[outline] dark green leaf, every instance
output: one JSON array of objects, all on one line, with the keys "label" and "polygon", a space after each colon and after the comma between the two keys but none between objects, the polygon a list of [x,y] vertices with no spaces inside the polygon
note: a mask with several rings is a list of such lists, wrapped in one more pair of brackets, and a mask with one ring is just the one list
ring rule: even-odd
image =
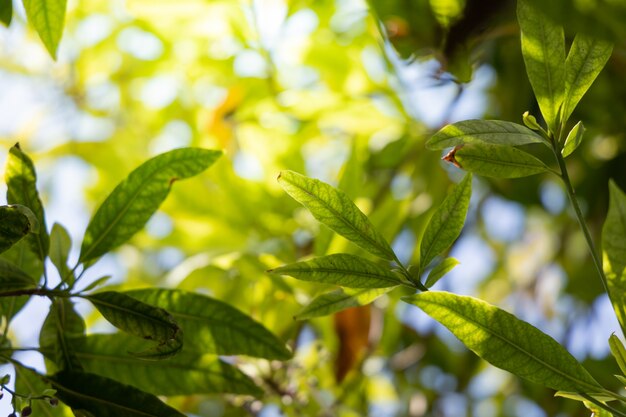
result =
[{"label": "dark green leaf", "polygon": [[112,379],[107,378],[92,374],[72,371],[62,371],[49,378],[53,387],[57,390],[57,396],[75,412],[82,409],[98,417],[184,417],[184,415],[159,400],[156,396],[144,392],[132,386],[123,384]]},{"label": "dark green leaf", "polygon": [[172,185],[176,181],[194,176],[202,172],[212,165],[222,153],[218,151],[195,148],[183,148],[173,150],[157,156],[147,161],[130,173],[128,177],[117,186],[101,205],[89,223],[81,249],[80,262],[84,263],[95,259],[125,242],[141,229],[166,198]]},{"label": "dark green leaf", "polygon": [[89,300],[108,321],[120,329],[132,335],[157,342],[157,346],[141,352],[132,352],[135,356],[146,359],[162,359],[178,353],[182,347],[183,341],[183,332],[167,310],[138,300],[126,294],[110,291],[91,294],[83,297]]},{"label": "dark green leaf", "polygon": [[20,205],[11,205],[9,206],[0,206],[0,253],[6,251],[30,233],[34,233],[38,228],[38,224],[34,216],[27,207]]},{"label": "dark green leaf", "polygon": [[[27,241],[23,239],[13,246],[8,250],[0,255],[0,262],[8,262],[13,266],[20,270],[31,278],[31,287],[35,287],[43,273],[43,263],[30,249]],[[29,296],[20,296],[18,297],[0,297],[0,315],[5,317],[10,321],[24,306],[28,302]]]},{"label": "dark green leaf", "polygon": [[[52,387],[44,382],[45,376],[41,375],[34,370],[14,363],[15,373],[15,391],[25,395],[38,396]],[[32,401],[33,416],[58,417],[64,417],[68,415],[69,410],[62,404],[56,407],[52,407],[45,401]]]},{"label": "dark green leaf", "polygon": [[565,65],[566,72],[565,77],[565,96],[562,111],[562,120],[566,121],[572,113],[581,99],[592,84],[605,65],[612,53],[613,47],[612,43],[607,41],[596,39],[585,34],[579,33],[575,37],[567,57]]},{"label": "dark green leaf", "polygon": [[595,392],[603,389],[576,360],[571,354],[552,338],[531,325],[502,310],[483,301],[467,296],[461,296],[445,292],[427,291],[403,299],[419,307],[446,327],[470,349],[479,356],[493,365],[533,382],[557,390]]},{"label": "dark green leaf", "polygon": [[282,171],[278,178],[279,183],[290,196],[305,206],[313,215],[316,219],[347,239],[353,242],[369,252],[384,259],[395,260],[396,258],[391,248],[384,238],[374,227],[368,219],[356,206],[345,193],[321,181],[309,178],[291,171]]},{"label": "dark green leaf", "polygon": [[495,120],[466,120],[446,126],[430,138],[426,145],[427,149],[439,150],[460,145],[479,143],[498,145],[507,145],[514,146],[535,143],[545,143],[543,138],[531,130],[521,125],[510,122]]},{"label": "dark green leaf", "polygon": [[450,257],[445,259],[440,263],[433,267],[428,276],[425,285],[428,288],[432,287],[438,281],[460,263],[458,260]]},{"label": "dark green leaf", "polygon": [[200,294],[192,293],[180,290],[160,289],[146,289],[125,292],[130,296],[139,300],[165,309],[174,317],[181,328],[188,336],[185,340],[185,352],[213,353],[223,355],[235,355],[239,354],[265,358],[282,360],[290,358],[291,354],[284,344],[263,326],[238,310],[225,303]]},{"label": "dark green leaf", "polygon": [[353,289],[347,288],[338,290],[323,294],[315,298],[294,317],[297,320],[302,320],[329,315],[349,308],[361,306],[369,304],[381,296],[397,287],[389,287],[380,289]]},{"label": "dark green leaf", "polygon": [[23,4],[29,21],[35,29],[52,58],[56,60],[57,54],[57,50],[63,31],[66,8],[66,0],[23,0]]},{"label": "dark green leaf", "polygon": [[458,164],[464,170],[488,177],[505,178],[515,178],[533,175],[543,172],[549,169],[544,163],[535,157],[525,152],[513,147],[500,146],[496,145],[474,144],[472,145],[466,145],[453,151],[445,157],[445,160]]},{"label": "dark green leaf", "polygon": [[71,285],[73,284],[74,280],[73,274],[67,264],[69,252],[71,248],[71,239],[68,232],[62,225],[55,223],[52,228],[50,235],[50,246],[49,255],[50,259],[57,269],[62,280]]},{"label": "dark green leaf", "polygon": [[617,317],[622,329],[626,329],[626,214],[626,196],[612,180],[609,183],[610,198],[608,214],[602,230],[603,266],[605,274],[607,278],[609,294]]},{"label": "dark green leaf", "polygon": [[521,31],[522,52],[528,76],[543,116],[552,132],[556,132],[559,121],[559,111],[564,99],[565,89],[565,45],[563,28],[550,19],[533,1],[525,0],[517,0],[517,16]]},{"label": "dark green leaf", "polygon": [[267,272],[284,275],[288,275],[301,280],[318,282],[354,288],[382,288],[401,285],[403,281],[388,268],[382,267],[366,259],[354,255],[344,254],[334,254],[326,256],[314,258],[308,261],[298,262],[276,268]]},{"label": "dark green leaf", "polygon": [[258,394],[262,392],[249,378],[235,367],[220,360],[215,356],[183,351],[174,357],[161,361],[150,361],[140,360],[128,354],[129,351],[140,351],[149,348],[143,340],[122,334],[93,335],[73,341],[74,350],[87,372],[122,381],[150,393],[157,395],[185,395],[215,393]]},{"label": "dark green leaf", "polygon": [[567,137],[563,148],[561,153],[564,158],[568,156],[575,151],[582,141],[585,130],[584,126],[581,121],[575,125],[569,133]]},{"label": "dark green leaf", "polygon": [[446,198],[443,203],[439,206],[430,220],[423,235],[420,245],[420,270],[424,271],[425,269],[435,257],[450,247],[459,236],[463,227],[469,206],[471,196],[472,182],[472,174],[467,174],[464,178],[453,190]]},{"label": "dark green leaf", "polygon": [[36,288],[36,283],[32,277],[31,277],[15,265],[5,260],[0,258],[0,294],[23,289]]},{"label": "dark green leaf", "polygon": [[611,352],[623,374],[626,375],[626,349],[620,339],[614,334],[612,334],[609,339],[609,345]]},{"label": "dark green leaf", "polygon": [[53,300],[48,315],[45,320],[40,333],[39,343],[41,348],[51,352],[47,356],[54,364],[57,370],[82,370],[82,367],[75,354],[72,345],[67,339],[84,336],[86,327],[83,319],[74,309],[73,303],[68,299],[58,298]]},{"label": "dark green leaf", "polygon": [[11,22],[13,13],[12,0],[0,0],[0,22],[2,22],[5,26],[9,27]]},{"label": "dark green leaf", "polygon": [[28,207],[34,215],[38,224],[38,233],[28,236],[27,239],[32,249],[42,262],[48,254],[49,246],[49,237],[45,220],[44,209],[37,190],[36,185],[37,178],[34,164],[26,154],[22,152],[18,144],[17,144],[10,149],[7,161],[5,176],[5,180],[7,184],[7,201],[11,204],[19,204]]}]

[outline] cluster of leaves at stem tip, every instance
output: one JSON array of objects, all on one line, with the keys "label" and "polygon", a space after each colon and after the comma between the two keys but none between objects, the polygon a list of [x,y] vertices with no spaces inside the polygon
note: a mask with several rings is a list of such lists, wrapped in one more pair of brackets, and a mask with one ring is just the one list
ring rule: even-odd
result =
[{"label": "cluster of leaves at stem tip", "polygon": [[[220,151],[195,148],[174,149],[148,160],[128,175],[106,198],[92,216],[77,254],[72,251],[73,243],[67,230],[58,223],[48,230],[44,209],[36,187],[37,178],[33,161],[17,144],[10,149],[6,165],[7,200],[10,205],[0,206],[0,311],[4,319],[3,337],[0,346],[0,361],[14,365],[16,375],[15,388],[10,390],[6,378],[1,385],[12,397],[14,408],[24,416],[45,406],[62,402],[58,416],[68,406],[77,413],[96,416],[174,416],[183,414],[164,403],[158,396],[224,393],[259,395],[260,390],[255,382],[235,366],[221,360],[218,355],[246,355],[251,357],[284,360],[292,356],[287,346],[260,323],[228,304],[207,296],[176,289],[151,288],[120,292],[99,289],[109,277],[83,282],[87,270],[102,256],[126,242],[143,227],[167,196],[174,182],[200,174],[212,165],[221,155]],[[43,374],[12,357],[14,352],[30,348],[13,346],[8,336],[12,319],[31,296],[44,296],[52,301],[40,333],[38,348],[31,348],[44,355],[47,373]],[[86,325],[74,304],[77,297],[89,301],[102,316],[121,332],[112,334],[85,334]],[[45,268],[48,258],[55,267],[58,284],[52,285],[55,274]],[[69,265],[70,258],[77,258],[75,264]]]},{"label": "cluster of leaves at stem tip", "polygon": [[[626,195],[614,184],[610,183],[610,207],[602,236],[604,268],[585,224],[571,185],[564,160],[581,144],[585,129],[580,120],[565,134],[574,109],[607,62],[612,52],[612,44],[581,34],[576,35],[566,55],[563,28],[552,21],[531,0],[519,0],[517,12],[521,33],[522,52],[530,82],[546,125],[542,127],[528,111],[522,116],[524,125],[500,120],[469,120],[447,125],[429,139],[425,147],[434,150],[452,148],[443,159],[468,172],[433,214],[421,238],[418,262],[408,267],[402,264],[386,240],[352,201],[340,190],[320,181],[289,171],[280,173],[278,181],[288,194],[308,209],[317,220],[384,262],[375,262],[353,254],[332,254],[282,266],[268,272],[292,276],[297,279],[338,285],[341,289],[323,294],[312,300],[295,318],[304,319],[331,314],[347,308],[365,305],[400,286],[409,287],[419,291],[415,295],[402,297],[405,302],[415,305],[445,326],[476,354],[493,365],[533,382],[556,390],[558,395],[582,401],[591,410],[599,410],[606,415],[622,416],[626,413],[608,404],[612,401],[626,401],[624,397],[602,387],[565,348],[547,334],[495,306],[474,298],[428,289],[459,263],[456,259],[442,256],[460,234],[470,201],[472,173],[495,178],[516,178],[548,172],[558,176],[563,182],[582,227],[601,280],[610,297],[622,330],[626,329],[626,250],[622,243],[626,238]],[[626,351],[618,336],[612,335],[608,343],[623,375],[615,376],[626,386]],[[549,148],[554,159],[546,162],[537,156],[536,145]]]}]

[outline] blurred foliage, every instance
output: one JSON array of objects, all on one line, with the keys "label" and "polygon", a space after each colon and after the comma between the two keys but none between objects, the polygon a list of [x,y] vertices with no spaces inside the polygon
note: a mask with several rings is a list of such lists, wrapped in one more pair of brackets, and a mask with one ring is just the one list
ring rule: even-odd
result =
[{"label": "blurred foliage", "polygon": [[[205,416],[281,415],[298,416],[502,416],[589,415],[578,403],[558,397],[484,364],[420,311],[396,304],[398,295],[385,296],[364,310],[300,323],[291,319],[308,300],[325,291],[321,286],[266,274],[266,270],[313,253],[364,252],[326,230],[277,187],[277,172],[288,168],[341,186],[406,259],[415,255],[414,240],[461,172],[441,164],[437,153],[425,150],[424,142],[440,125],[466,117],[521,121],[523,111],[539,114],[524,70],[513,1],[369,0],[309,0],[209,1],[85,0],[70,2],[57,62],[52,61],[17,7],[10,28],[0,30],[1,142],[7,151],[17,140],[36,160],[50,224],[61,220],[75,238],[85,230],[88,214],[135,165],[158,153],[181,145],[225,149],[226,155],[207,173],[176,188],[146,229],[101,264],[115,270],[111,285],[124,289],[167,286],[207,293],[248,313],[294,347],[295,359],[284,363],[236,359],[266,394],[260,398],[228,396],[174,397],[168,402],[187,413]],[[461,261],[454,278],[441,280],[436,287],[472,294],[505,307],[551,334],[576,354],[602,385],[615,388],[618,382],[610,377],[616,367],[603,348],[612,330],[601,307],[604,298],[577,225],[566,204],[564,192],[547,174],[520,180],[478,179],[465,232],[452,250]],[[567,21],[569,42],[579,28],[617,41],[611,60],[573,115],[588,128],[579,152],[568,160],[570,172],[595,237],[606,215],[608,178],[626,189],[626,142],[623,135],[626,106],[624,23],[626,15],[622,1],[560,1],[547,2],[550,15]],[[478,87],[478,72],[488,69],[489,87]],[[439,122],[426,124],[423,109],[431,107]],[[87,325],[98,326],[95,312]]]}]

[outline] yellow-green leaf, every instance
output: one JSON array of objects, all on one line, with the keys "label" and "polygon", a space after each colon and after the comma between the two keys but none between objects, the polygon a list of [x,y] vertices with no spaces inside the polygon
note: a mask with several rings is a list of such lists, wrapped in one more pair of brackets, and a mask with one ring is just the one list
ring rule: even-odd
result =
[{"label": "yellow-green leaf", "polygon": [[23,0],[23,4],[29,21],[35,29],[52,58],[56,60],[58,45],[62,35],[66,10],[66,0]]},{"label": "yellow-green leaf", "polygon": [[537,174],[548,170],[548,168],[543,162],[532,155],[516,148],[507,146],[480,144],[474,144],[470,145],[466,145],[454,150],[444,158],[447,160],[456,163],[463,169],[483,176],[501,178],[517,178]]},{"label": "yellow-green leaf", "polygon": [[434,266],[429,273],[425,283],[425,287],[430,288],[444,276],[459,264],[459,260],[450,257],[445,259],[440,263]]},{"label": "yellow-green leaf", "polygon": [[583,136],[585,132],[585,127],[580,120],[572,129],[569,133],[567,137],[563,148],[561,152],[564,158],[568,156],[575,151],[582,141]]},{"label": "yellow-green leaf", "polygon": [[623,374],[626,375],[626,349],[620,339],[614,334],[612,334],[609,339],[609,345],[611,352]]},{"label": "yellow-green leaf", "polygon": [[498,145],[507,145],[514,146],[535,143],[546,143],[542,137],[524,126],[515,123],[497,120],[467,120],[447,125],[430,138],[426,145],[427,149],[439,150],[460,145],[479,143]]},{"label": "yellow-green leaf", "polygon": [[322,294],[314,299],[295,316],[295,320],[302,320],[329,315],[349,308],[361,306],[369,304],[378,298],[397,287],[387,287],[389,288],[371,289],[367,288],[363,289],[357,289],[345,288]]}]

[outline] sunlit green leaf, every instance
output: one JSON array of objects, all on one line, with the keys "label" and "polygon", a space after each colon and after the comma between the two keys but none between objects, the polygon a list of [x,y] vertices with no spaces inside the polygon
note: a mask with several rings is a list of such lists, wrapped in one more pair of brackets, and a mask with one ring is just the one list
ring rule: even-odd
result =
[{"label": "sunlit green leaf", "polygon": [[384,238],[374,227],[368,219],[356,206],[345,193],[321,181],[309,178],[291,171],[282,171],[278,178],[279,183],[290,196],[305,206],[313,215],[316,219],[347,239],[373,254],[385,259],[394,260],[395,256],[390,246]]},{"label": "sunlit green leaf", "polygon": [[48,378],[53,386],[57,391],[57,396],[74,410],[85,410],[97,417],[185,417],[181,413],[160,401],[156,396],[144,392],[132,386],[123,384],[112,379],[92,374],[72,371],[62,371]]},{"label": "sunlit green leaf", "polygon": [[52,58],[56,60],[58,47],[63,31],[66,9],[66,0],[23,0],[24,8],[29,21],[35,29]]},{"label": "sunlit green leaf", "polygon": [[138,300],[126,294],[112,291],[107,291],[92,294],[85,296],[111,324],[132,335],[156,342],[158,346],[139,352],[132,352],[135,356],[146,359],[162,359],[178,353],[182,347],[183,341],[183,332],[169,312],[158,306]]},{"label": "sunlit green leaf", "polygon": [[535,143],[545,143],[543,138],[531,130],[521,125],[510,122],[495,120],[467,120],[445,126],[429,139],[425,146],[429,149],[438,150],[461,145],[479,143],[498,145],[507,145],[514,146]]},{"label": "sunlit green leaf", "polygon": [[440,263],[433,267],[428,276],[424,285],[428,288],[430,288],[444,276],[459,264],[459,260],[450,257],[445,259]]},{"label": "sunlit green leaf", "polygon": [[12,205],[8,206],[0,206],[0,253],[9,249],[27,235],[38,230],[37,220],[32,213],[27,207],[19,205]]},{"label": "sunlit green leaf", "polygon": [[64,369],[73,370],[82,370],[82,367],[75,354],[72,345],[68,340],[69,338],[83,336],[86,328],[83,318],[74,310],[73,304],[69,299],[57,298],[52,303],[47,317],[42,327],[39,338],[39,344],[42,349],[51,351],[51,354],[47,355],[48,359],[52,360],[56,367],[55,371]]},{"label": "sunlit green leaf", "polygon": [[609,345],[611,352],[623,374],[626,375],[626,349],[620,339],[614,334],[612,334],[609,339]]},{"label": "sunlit green leaf", "polygon": [[391,288],[363,289],[358,289],[344,288],[320,295],[314,299],[297,314],[294,318],[297,320],[304,320],[329,315],[344,310],[348,308],[361,306],[369,304],[381,296],[397,287],[389,287]]},{"label": "sunlit green leaf", "polygon": [[562,119],[567,120],[574,110],[579,102],[601,71],[612,54],[613,46],[611,42],[597,39],[582,33],[578,33],[575,37],[566,59],[565,94],[562,111]]},{"label": "sunlit green leaf", "polygon": [[430,220],[423,235],[420,245],[420,270],[424,270],[435,257],[450,247],[460,234],[463,227],[469,206],[472,186],[472,174],[467,174],[462,181],[458,184],[437,209]]},{"label": "sunlit green leaf", "polygon": [[120,245],[126,241],[142,228],[168,195],[172,185],[175,181],[195,176],[210,167],[217,159],[221,155],[220,151],[209,150],[197,148],[183,148],[173,150],[157,156],[147,161],[130,173],[128,177],[117,186],[101,205],[89,223],[81,249],[80,262],[86,262],[97,258]]},{"label": "sunlit green leaf", "polygon": [[0,22],[2,22],[5,26],[9,27],[12,20],[13,11],[12,2],[14,0],[0,0]]},{"label": "sunlit green leaf", "polygon": [[52,228],[50,235],[50,246],[49,255],[50,259],[57,269],[61,278],[70,285],[74,282],[74,278],[67,264],[68,257],[72,242],[68,232],[62,225],[55,223]]},{"label": "sunlit green leaf", "polygon": [[146,341],[122,334],[106,335],[93,335],[72,341],[74,350],[87,372],[122,381],[150,393],[157,395],[183,395],[217,393],[260,394],[260,390],[253,381],[235,367],[220,360],[214,355],[182,351],[178,355],[163,361],[151,361],[139,360],[127,353],[149,349]]},{"label": "sunlit green leaf", "polygon": [[200,294],[192,293],[180,290],[160,289],[145,289],[125,292],[130,296],[145,303],[166,309],[174,318],[186,335],[184,352],[193,352],[212,353],[224,355],[235,355],[239,354],[270,359],[287,359],[292,356],[285,344],[270,332],[262,325],[240,311],[225,303]]},{"label": "sunlit green leaf", "polygon": [[542,114],[550,129],[556,133],[559,122],[559,111],[564,99],[565,89],[565,44],[563,28],[550,19],[533,1],[525,0],[517,0],[517,16],[521,31],[521,38],[522,52],[529,80],[534,92]]},{"label": "sunlit green leaf", "polygon": [[454,22],[461,17],[465,6],[465,0],[429,0],[432,11],[439,24],[446,28],[450,26]]},{"label": "sunlit green leaf", "polygon": [[282,266],[267,272],[284,275],[288,275],[301,280],[318,282],[354,288],[380,288],[401,285],[403,281],[388,268],[382,267],[366,259],[351,254],[335,254],[319,257],[306,261],[298,262]]},{"label": "sunlit green leaf", "polygon": [[582,141],[583,136],[585,132],[585,128],[581,121],[575,125],[569,133],[566,139],[562,152],[563,158],[568,156],[575,151]]},{"label": "sunlit green leaf", "polygon": [[[14,363],[15,375],[15,390],[24,395],[38,396],[52,387],[43,381],[45,377],[39,374],[34,370]],[[51,407],[47,401],[33,401],[31,406],[33,411],[33,416],[58,417],[65,417],[69,411],[62,403],[55,407]]]},{"label": "sunlit green leaf", "polygon": [[609,208],[602,232],[603,264],[604,271],[608,281],[609,293],[615,312],[622,329],[626,329],[626,214],[626,194],[611,180],[609,183],[610,196],[609,201]]},{"label": "sunlit green leaf", "polygon": [[457,164],[463,169],[483,176],[501,178],[515,178],[533,175],[547,171],[548,167],[540,160],[533,156],[525,152],[513,147],[481,144],[474,144],[470,145],[466,145],[454,150],[445,157],[446,160]]},{"label": "sunlit green leaf", "polygon": [[20,148],[18,143],[10,149],[7,161],[5,175],[5,180],[7,184],[7,201],[11,204],[18,204],[29,208],[34,215],[37,221],[37,232],[31,235],[26,238],[35,254],[43,261],[47,255],[49,248],[49,237],[46,224],[43,206],[36,187],[37,178],[35,168],[31,159]]},{"label": "sunlit green leaf", "polygon": [[461,296],[445,292],[429,291],[403,298],[407,302],[419,307],[446,327],[470,349],[479,356],[493,365],[533,382],[556,390],[594,392],[603,389],[571,354],[552,338],[531,325],[502,310],[483,301],[467,296]]}]

